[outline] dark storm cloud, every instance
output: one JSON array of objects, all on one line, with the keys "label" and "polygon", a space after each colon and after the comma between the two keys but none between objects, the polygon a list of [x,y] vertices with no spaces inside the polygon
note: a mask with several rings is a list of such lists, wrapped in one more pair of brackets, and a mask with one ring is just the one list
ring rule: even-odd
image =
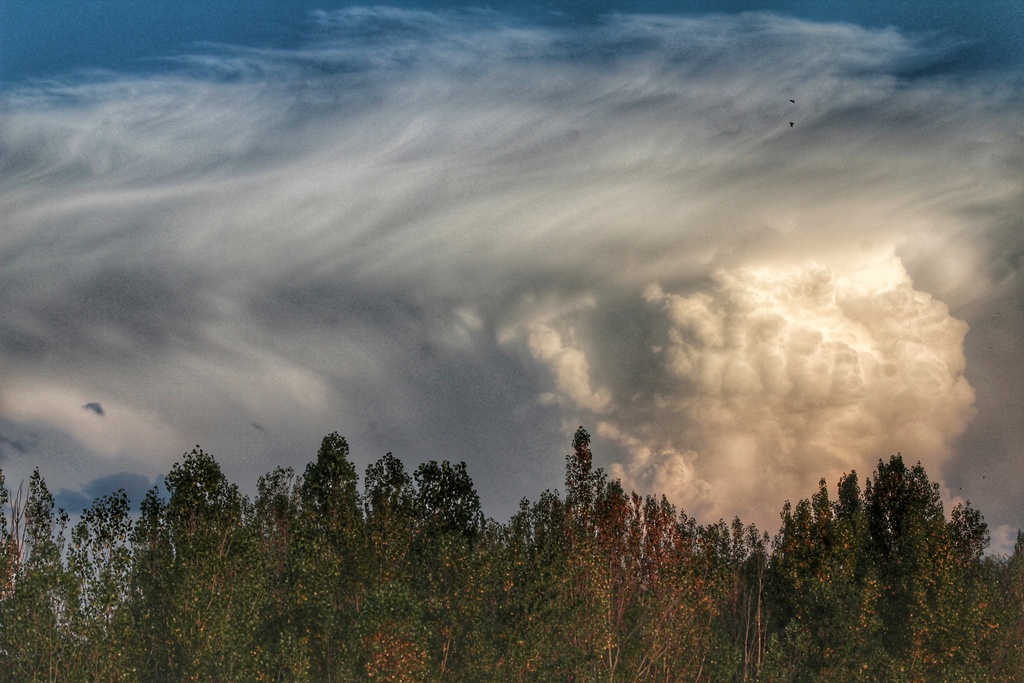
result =
[{"label": "dark storm cloud", "polygon": [[70,514],[79,514],[89,508],[93,501],[93,499],[78,491],[62,488],[54,496],[54,502],[57,508],[62,509]]},{"label": "dark storm cloud", "polygon": [[[22,269],[42,255],[37,251],[21,260],[0,277],[10,295],[0,316],[0,350],[9,358],[77,357],[86,360],[120,360],[129,355],[142,356],[164,353],[175,346],[195,343],[197,328],[207,315],[206,304],[201,298],[201,280],[209,275],[190,272],[186,266],[176,271],[161,262],[132,266],[93,263],[87,252],[70,257],[69,261],[40,264],[28,272]],[[114,249],[120,238],[113,235],[110,239],[101,238],[104,250]],[[137,259],[139,255],[127,255],[128,260]]]},{"label": "dark storm cloud", "polygon": [[[1,416],[21,422],[42,421],[108,458],[126,453],[163,466],[197,441],[221,458],[229,475],[251,478],[280,463],[300,466],[314,456],[320,436],[337,428],[350,439],[359,468],[390,450],[411,464],[428,458],[466,460],[492,515],[511,512],[519,498],[558,484],[566,441],[581,421],[598,435],[597,454],[632,486],[668,490],[694,513],[747,515],[774,525],[782,499],[806,495],[816,480],[854,466],[864,472],[891,449],[925,461],[931,471],[965,478],[982,461],[1011,470],[1024,435],[994,412],[992,396],[1019,415],[1022,392],[974,340],[1014,333],[1024,312],[1008,306],[1011,323],[992,323],[991,308],[1020,294],[1021,102],[1003,75],[939,76],[953,43],[898,32],[751,14],[690,18],[622,15],[588,23],[530,26],[490,12],[434,13],[379,8],[317,14],[318,34],[299,50],[216,49],[178,61],[181,72],[25,89],[4,95],[0,137],[7,172],[0,176],[2,287],[12,293],[0,316],[0,352],[6,362]],[[1018,484],[1005,480],[973,498],[997,525],[1020,524]],[[1001,430],[984,453],[968,419],[977,407],[977,423]],[[64,411],[103,395],[105,420]]]},{"label": "dark storm cloud", "polygon": [[62,487],[55,497],[55,503],[70,513],[79,513],[89,508],[96,500],[121,490],[127,495],[132,508],[136,509],[147,493],[154,485],[153,480],[141,474],[125,471],[114,474],[102,476],[92,480],[77,490]]},{"label": "dark storm cloud", "polygon": [[117,473],[97,478],[82,487],[83,493],[95,499],[123,489],[135,507],[144,497],[147,491],[155,485],[152,479],[137,473],[124,471]]}]

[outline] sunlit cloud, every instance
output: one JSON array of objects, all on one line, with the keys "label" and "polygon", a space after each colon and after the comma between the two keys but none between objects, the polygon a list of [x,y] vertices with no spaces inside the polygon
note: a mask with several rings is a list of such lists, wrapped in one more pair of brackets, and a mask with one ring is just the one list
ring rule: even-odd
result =
[{"label": "sunlit cloud", "polygon": [[621,409],[600,423],[599,433],[622,445],[632,456],[628,463],[615,465],[613,472],[638,489],[669,492],[705,516],[740,514],[766,525],[780,498],[797,499],[823,477],[832,482],[853,469],[867,475],[881,454],[891,448],[916,454],[938,472],[952,454],[951,441],[965,430],[975,394],[964,376],[963,340],[968,326],[952,317],[944,304],[915,289],[897,257],[853,267],[840,274],[815,263],[783,270],[748,269],[716,273],[711,287],[688,296],[670,293],[653,284],[643,296],[661,318],[648,350],[666,378],[655,388],[643,385],[629,387]]}]

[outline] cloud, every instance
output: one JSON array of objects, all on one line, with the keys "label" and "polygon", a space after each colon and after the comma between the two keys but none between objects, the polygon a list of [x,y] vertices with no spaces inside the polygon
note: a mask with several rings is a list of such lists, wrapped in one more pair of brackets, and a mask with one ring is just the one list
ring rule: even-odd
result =
[{"label": "cloud", "polygon": [[647,491],[664,491],[706,516],[740,514],[766,525],[781,496],[793,499],[806,495],[821,476],[832,482],[853,469],[868,475],[882,453],[901,450],[925,461],[933,473],[952,457],[952,444],[971,418],[974,392],[964,376],[963,340],[968,327],[928,294],[916,290],[897,256],[853,262],[841,272],[813,263],[785,268],[744,268],[715,274],[709,286],[689,295],[674,294],[652,284],[643,299],[658,312],[661,323],[649,334],[653,346],[633,352],[653,354],[667,379],[653,392],[646,384],[621,388],[629,398],[618,412],[601,420],[597,433],[621,445],[632,457],[612,469],[626,484]]},{"label": "cloud", "polygon": [[999,554],[1009,556],[1013,555],[1017,540],[1017,536],[1020,530],[1009,525],[1000,525],[991,530],[991,541],[989,551],[993,554]]},{"label": "cloud", "polygon": [[82,406],[83,408],[92,412],[99,416],[103,417],[106,414],[101,404],[97,402],[89,402]]},{"label": "cloud", "polygon": [[579,349],[565,346],[559,334],[548,326],[538,324],[531,327],[527,335],[527,346],[535,359],[551,367],[558,390],[563,393],[577,406],[596,413],[602,413],[609,410],[611,401],[607,391],[591,387],[589,367],[585,354]]},{"label": "cloud", "polygon": [[39,439],[34,435],[29,435],[14,437],[0,434],[0,456],[2,456],[5,449],[11,449],[19,453],[25,453],[31,450]]},{"label": "cloud", "polygon": [[11,422],[0,417],[0,464],[4,469],[5,477],[9,483],[15,479],[12,475],[10,464],[26,458],[31,458],[35,456],[40,442],[40,436],[35,430]]},{"label": "cloud", "polygon": [[[11,293],[0,315],[0,419],[62,433],[99,457],[164,467],[199,442],[244,483],[280,463],[300,466],[314,455],[320,436],[336,429],[348,436],[361,466],[390,449],[405,460],[466,460],[492,515],[511,513],[519,498],[558,484],[568,425],[594,424],[608,449],[604,463],[639,488],[664,489],[693,511],[773,520],[784,496],[807,496],[817,478],[900,451],[934,464],[948,481],[997,462],[1009,476],[1024,433],[1001,417],[1024,407],[1017,370],[973,342],[1012,336],[1022,318],[1020,213],[1023,148],[1018,89],[1001,74],[914,76],[943,58],[939,48],[893,30],[807,22],[765,14],[689,18],[621,15],[582,25],[529,26],[492,13],[431,13],[363,9],[317,15],[318,33],[296,50],[211,49],[155,74],[60,82],[8,91],[0,97],[1,289]],[[1020,477],[1007,476],[976,503],[1002,523],[1019,523]],[[68,409],[103,395],[104,421]],[[997,453],[967,423],[975,404]],[[993,326],[987,315],[1004,302],[1009,322]]]},{"label": "cloud", "polygon": [[125,491],[132,503],[137,505],[144,497],[147,491],[154,486],[154,482],[146,476],[132,472],[124,471],[115,474],[103,476],[93,480],[81,488],[83,492],[95,499],[109,494],[121,489]]},{"label": "cloud", "polygon": [[65,488],[61,488],[54,496],[54,502],[57,508],[62,509],[71,514],[78,514],[83,512],[91,506],[93,499],[78,491]]},{"label": "cloud", "polygon": [[96,500],[120,490],[124,490],[133,508],[137,509],[146,494],[155,484],[149,477],[136,473],[124,471],[115,474],[102,476],[89,481],[79,489],[61,488],[55,496],[55,503],[70,513],[79,513],[89,508]]},{"label": "cloud", "polygon": [[[0,387],[0,402],[5,405],[4,417],[23,425],[33,425],[38,431],[56,426],[90,449],[92,453],[111,459],[129,454],[155,457],[180,439],[170,424],[155,413],[151,406],[126,404],[119,401],[107,401],[107,410],[97,403],[85,401],[86,391],[76,386],[78,382],[87,383],[80,375],[76,383],[75,373],[69,371],[64,377],[52,380],[44,375],[10,380]],[[103,420],[94,419],[96,415],[103,415]]]}]

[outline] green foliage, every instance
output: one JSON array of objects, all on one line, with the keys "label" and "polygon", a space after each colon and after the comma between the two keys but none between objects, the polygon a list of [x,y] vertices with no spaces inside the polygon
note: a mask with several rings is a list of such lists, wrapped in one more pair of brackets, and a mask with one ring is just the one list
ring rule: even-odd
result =
[{"label": "green foliage", "polygon": [[15,539],[13,589],[8,592],[0,609],[0,650],[6,654],[1,676],[10,681],[28,680],[53,680],[74,655],[74,638],[70,628],[78,598],[76,587],[63,561],[66,527],[69,516],[62,510],[55,510],[54,500],[37,469],[31,474],[27,498],[22,509],[20,499],[13,504],[20,509],[12,509],[13,526],[18,532]]},{"label": "green foliage", "polygon": [[593,464],[589,435],[581,426],[566,457],[565,496],[547,490],[504,524],[485,519],[465,463],[427,461],[410,474],[390,452],[366,469],[362,493],[345,438],[331,433],[299,478],[292,469],[278,468],[260,478],[252,502],[227,480],[215,459],[197,447],[173,466],[166,479],[167,499],[151,489],[134,517],[123,490],[95,500],[72,529],[36,471],[25,494],[12,495],[0,478],[0,681],[682,681],[1024,681],[1024,534],[1010,558],[985,557],[989,534],[981,513],[966,503],[944,515],[937,488],[919,464],[909,468],[899,454],[881,462],[862,488],[854,471],[840,478],[833,500],[825,480],[810,498],[784,506],[775,539],[738,519],[702,525],[662,498],[629,494]]},{"label": "green foliage", "polygon": [[428,635],[421,613],[421,606],[405,588],[392,584],[382,590],[369,595],[358,626],[359,646],[359,665],[356,675],[362,674],[369,681],[382,681],[398,683],[418,683],[430,680],[430,662],[427,645]]},{"label": "green foliage", "polygon": [[930,482],[921,464],[908,468],[899,454],[880,464],[860,495],[855,472],[839,481],[838,502],[830,504],[824,480],[814,498],[784,508],[783,523],[772,560],[777,644],[766,672],[771,680],[812,680],[974,681],[990,679],[998,618],[993,609],[992,583],[982,555],[989,536],[981,514],[968,505],[956,507],[947,523],[936,484]]},{"label": "green foliage", "polygon": [[86,680],[101,680],[110,681],[129,680],[133,665],[128,654],[134,647],[130,607],[129,587],[132,558],[129,542],[132,526],[127,493],[119,491],[95,500],[72,531],[71,547],[68,553],[68,567],[78,587],[80,598],[72,625],[73,632],[80,636],[76,668]]},{"label": "green foliage", "polygon": [[249,677],[251,646],[256,628],[258,593],[263,589],[258,580],[256,542],[247,518],[251,515],[247,501],[226,478],[214,458],[197,447],[173,466],[165,481],[170,497],[166,503],[152,490],[143,502],[135,534],[138,557],[135,564],[136,622],[140,622],[141,652],[136,664],[143,680],[236,680]]},{"label": "green foliage", "polygon": [[407,474],[401,461],[388,452],[383,458],[367,467],[364,483],[364,506],[369,555],[372,563],[371,585],[379,591],[393,580],[408,582],[411,577],[410,553],[413,543],[417,503],[411,477]]},{"label": "green foliage", "polygon": [[990,667],[993,673],[992,680],[1004,683],[1024,683],[1024,532],[1018,531],[1014,552],[1009,558],[986,559],[985,566],[988,572],[987,583],[993,587],[993,604],[995,616],[986,626],[994,632]]},{"label": "green foliage", "polygon": [[364,593],[364,577],[368,568],[361,560],[360,551],[363,547],[364,521],[361,514],[356,470],[348,458],[349,448],[345,439],[335,432],[324,438],[315,461],[309,464],[299,485],[297,525],[290,580],[295,608],[293,617],[297,641],[310,658],[310,674],[313,679],[326,682],[353,680],[357,648],[353,630]]},{"label": "green foliage", "polygon": [[417,468],[414,477],[417,485],[416,510],[422,538],[427,541],[440,536],[455,534],[461,536],[471,545],[483,525],[483,517],[478,496],[463,461],[454,467],[446,460],[439,465],[436,461],[428,461]]},{"label": "green foliage", "polygon": [[324,437],[316,459],[307,466],[300,489],[303,509],[309,519],[321,529],[328,532],[353,527],[359,515],[358,508],[357,475],[354,467],[348,458],[349,448],[345,439],[336,432]]},{"label": "green foliage", "polygon": [[[0,601],[5,602],[13,594],[15,579],[21,563],[22,538],[20,532],[20,501],[16,499],[12,501],[3,472],[0,469]],[[7,519],[10,514],[10,523]]]}]

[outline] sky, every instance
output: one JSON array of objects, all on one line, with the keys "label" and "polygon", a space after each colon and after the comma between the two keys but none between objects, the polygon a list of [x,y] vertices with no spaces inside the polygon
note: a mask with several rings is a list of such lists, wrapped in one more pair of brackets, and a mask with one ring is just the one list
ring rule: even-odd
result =
[{"label": "sky", "polygon": [[1024,59],[1024,7],[1017,2],[961,3],[789,2],[401,3],[369,6],[332,1],[248,2],[12,0],[0,6],[0,466],[14,487],[36,467],[70,512],[121,486],[137,501],[187,451],[200,444],[245,491],[277,465],[302,469],[330,431],[346,436],[359,472],[390,450],[411,469],[424,460],[466,461],[488,516],[506,520],[522,500],[562,486],[565,454],[578,425],[592,433],[595,461],[628,490],[663,495],[703,523],[739,516],[774,534],[784,500],[799,501],[853,469],[863,478],[892,453],[924,465],[948,508],[967,499],[987,517],[996,552],[1007,552],[1024,520]]}]

